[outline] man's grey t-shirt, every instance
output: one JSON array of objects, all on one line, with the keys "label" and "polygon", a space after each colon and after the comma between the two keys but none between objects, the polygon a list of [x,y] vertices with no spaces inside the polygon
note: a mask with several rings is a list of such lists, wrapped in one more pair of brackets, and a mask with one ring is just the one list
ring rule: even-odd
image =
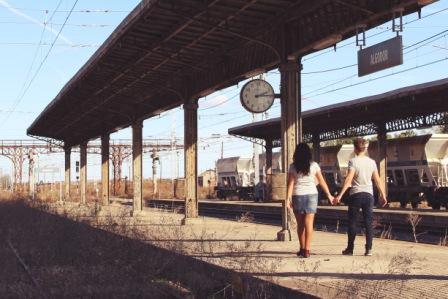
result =
[{"label": "man's grey t-shirt", "polygon": [[350,195],[351,194],[362,192],[366,192],[373,195],[372,176],[375,170],[377,172],[377,167],[374,160],[366,156],[357,156],[349,160],[348,169],[354,169],[355,171],[354,177],[352,183],[352,187],[350,191]]}]

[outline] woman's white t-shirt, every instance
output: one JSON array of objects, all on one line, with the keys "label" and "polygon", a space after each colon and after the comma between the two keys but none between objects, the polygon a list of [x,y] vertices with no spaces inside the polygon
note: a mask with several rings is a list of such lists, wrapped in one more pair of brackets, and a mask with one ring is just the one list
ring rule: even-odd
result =
[{"label": "woman's white t-shirt", "polygon": [[310,171],[308,175],[304,175],[301,173],[298,174],[293,164],[290,165],[289,169],[289,173],[293,174],[296,179],[294,183],[293,194],[291,195],[300,195],[317,194],[318,192],[316,185],[316,174],[320,169],[319,165],[315,162],[311,162],[310,167]]}]

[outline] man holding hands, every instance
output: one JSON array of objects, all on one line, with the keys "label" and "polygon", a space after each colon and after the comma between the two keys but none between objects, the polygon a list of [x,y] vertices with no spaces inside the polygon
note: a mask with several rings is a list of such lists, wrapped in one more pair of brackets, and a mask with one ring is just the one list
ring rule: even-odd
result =
[{"label": "man holding hands", "polygon": [[372,256],[372,250],[373,228],[372,224],[373,220],[373,208],[374,202],[372,180],[375,182],[380,194],[380,202],[383,207],[387,204],[387,200],[384,186],[380,179],[375,161],[370,158],[366,155],[368,143],[362,138],[356,138],[354,141],[354,149],[356,156],[349,161],[348,168],[348,172],[341,191],[335,199],[335,203],[339,203],[343,195],[351,186],[348,202],[348,220],[349,224],[348,231],[348,245],[346,249],[342,251],[342,255],[353,255],[355,237],[358,229],[357,224],[357,220],[360,209],[362,209],[366,233],[365,256]]}]

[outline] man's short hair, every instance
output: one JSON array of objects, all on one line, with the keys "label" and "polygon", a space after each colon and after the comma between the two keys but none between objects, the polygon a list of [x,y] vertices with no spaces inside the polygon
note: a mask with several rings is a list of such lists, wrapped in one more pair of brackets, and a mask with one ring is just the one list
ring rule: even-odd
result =
[{"label": "man's short hair", "polygon": [[368,146],[368,141],[363,138],[359,137],[357,139],[356,137],[353,141],[354,146],[357,151],[365,151]]}]

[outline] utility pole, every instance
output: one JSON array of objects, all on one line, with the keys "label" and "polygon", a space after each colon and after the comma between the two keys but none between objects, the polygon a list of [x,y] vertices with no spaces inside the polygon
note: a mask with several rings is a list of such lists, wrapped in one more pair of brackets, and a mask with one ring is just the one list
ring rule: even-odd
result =
[{"label": "utility pole", "polygon": [[221,144],[221,159],[223,159],[224,147],[224,141],[222,141]]},{"label": "utility pole", "polygon": [[156,196],[158,193],[157,174],[157,165],[159,161],[159,157],[155,148],[154,147],[151,155],[152,161],[152,167],[153,173],[152,171],[153,189],[153,197],[156,198]]}]

